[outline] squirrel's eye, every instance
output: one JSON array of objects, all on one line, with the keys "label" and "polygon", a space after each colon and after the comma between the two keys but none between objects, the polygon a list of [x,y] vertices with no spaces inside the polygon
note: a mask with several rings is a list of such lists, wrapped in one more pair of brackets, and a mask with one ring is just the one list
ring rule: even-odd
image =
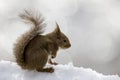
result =
[{"label": "squirrel's eye", "polygon": [[66,40],[62,40],[65,42],[66,42]]}]

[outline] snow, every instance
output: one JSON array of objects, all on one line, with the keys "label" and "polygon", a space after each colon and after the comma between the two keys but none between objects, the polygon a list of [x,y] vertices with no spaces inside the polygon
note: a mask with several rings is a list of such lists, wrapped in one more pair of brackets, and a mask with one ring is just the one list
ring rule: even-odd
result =
[{"label": "snow", "polygon": [[5,61],[0,61],[0,80],[120,80],[120,77],[116,75],[105,75],[98,73],[95,71],[91,69],[87,69],[80,67],[75,67],[71,64],[73,63],[70,63],[66,65],[64,65],[60,64],[56,66],[52,66],[55,68],[55,72],[53,73],[45,73],[34,71],[22,70],[15,62]]}]

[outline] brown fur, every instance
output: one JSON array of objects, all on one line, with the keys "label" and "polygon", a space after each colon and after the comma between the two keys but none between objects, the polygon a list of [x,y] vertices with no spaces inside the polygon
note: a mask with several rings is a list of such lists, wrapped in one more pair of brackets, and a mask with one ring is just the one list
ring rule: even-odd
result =
[{"label": "brown fur", "polygon": [[17,38],[19,39],[15,45],[14,47],[14,51],[17,63],[24,69],[28,69],[31,70],[36,69],[37,71],[44,72],[52,72],[55,70],[51,67],[52,68],[48,68],[44,69],[45,64],[46,66],[47,61],[52,64],[57,64],[50,61],[52,60],[47,58],[51,55],[51,58],[55,58],[57,54],[57,52],[59,48],[60,47],[64,49],[67,48],[69,48],[71,45],[68,38],[61,32],[57,23],[56,22],[57,27],[54,31],[50,33],[45,35],[41,35],[41,33],[44,31],[42,30],[44,26],[43,22],[44,20],[40,17],[42,16],[37,16],[32,13],[33,12],[25,11],[25,13],[21,14],[20,17],[25,20],[25,21],[33,24],[33,26],[30,31],[26,32],[28,33],[23,34],[21,38]]}]

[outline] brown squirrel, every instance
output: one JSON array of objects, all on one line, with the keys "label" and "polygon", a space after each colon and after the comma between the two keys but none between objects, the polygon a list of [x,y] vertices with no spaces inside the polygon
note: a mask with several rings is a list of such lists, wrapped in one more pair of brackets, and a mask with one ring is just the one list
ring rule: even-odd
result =
[{"label": "brown squirrel", "polygon": [[54,71],[53,67],[48,68],[44,68],[44,66],[45,66],[47,62],[51,64],[56,65],[57,63],[51,61],[51,59],[56,57],[57,53],[57,52],[59,49],[59,47],[63,49],[69,48],[71,45],[69,39],[64,35],[66,34],[62,33],[60,29],[58,24],[56,22],[56,29],[52,32],[45,35],[42,35],[43,31],[44,32],[43,30],[45,26],[44,20],[42,16],[40,14],[35,15],[32,11],[29,11],[25,10],[23,14],[20,14],[20,16],[25,22],[30,23],[32,24],[32,28],[27,32],[20,37],[18,39],[15,45],[14,46],[14,53],[16,60],[17,64],[23,69],[34,70],[34,69],[38,71],[39,72],[54,72]]}]

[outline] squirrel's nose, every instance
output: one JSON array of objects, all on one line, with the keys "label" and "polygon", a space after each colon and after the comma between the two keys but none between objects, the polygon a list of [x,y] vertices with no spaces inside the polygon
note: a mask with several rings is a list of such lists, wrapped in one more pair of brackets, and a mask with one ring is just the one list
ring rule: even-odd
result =
[{"label": "squirrel's nose", "polygon": [[71,44],[69,44],[69,47],[71,47]]},{"label": "squirrel's nose", "polygon": [[69,44],[65,46],[67,48],[71,47],[71,44]]}]

